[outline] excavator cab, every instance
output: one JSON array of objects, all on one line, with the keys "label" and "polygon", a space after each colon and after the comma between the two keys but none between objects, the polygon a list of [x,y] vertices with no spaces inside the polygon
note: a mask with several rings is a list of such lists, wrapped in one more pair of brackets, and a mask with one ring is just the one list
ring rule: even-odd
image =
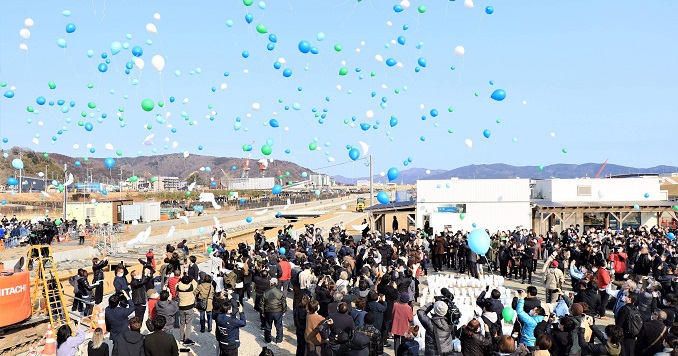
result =
[{"label": "excavator cab", "polygon": [[357,198],[357,202],[356,211],[359,212],[363,212],[365,208],[365,198]]}]

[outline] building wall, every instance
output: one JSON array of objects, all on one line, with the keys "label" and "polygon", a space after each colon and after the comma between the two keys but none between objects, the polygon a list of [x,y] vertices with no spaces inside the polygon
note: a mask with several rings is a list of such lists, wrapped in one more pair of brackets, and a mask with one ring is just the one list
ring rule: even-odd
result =
[{"label": "building wall", "polygon": [[[445,203],[421,203],[417,204],[417,227],[423,227],[426,215],[430,216],[430,225],[436,233],[443,231],[446,225],[450,225],[452,230],[462,230],[470,231],[476,228],[487,229],[493,232],[500,230],[515,229],[516,226],[522,226],[528,229],[532,228],[532,210],[529,202],[494,202],[490,203],[466,203],[466,212],[463,220],[460,213],[446,212],[438,212],[438,207],[450,205]],[[473,227],[474,222],[477,225]]]},{"label": "building wall", "polygon": [[[561,179],[539,180],[535,182],[533,197],[558,202],[590,202],[613,201],[627,201],[648,199],[653,201],[662,200],[660,189],[659,179],[655,177],[644,177],[642,178],[615,178],[593,179]],[[649,198],[645,198],[645,193],[649,194]],[[587,190],[588,195],[582,193]]]},{"label": "building wall", "polygon": [[74,218],[78,220],[78,224],[83,223],[88,215],[93,223],[107,223],[113,221],[113,205],[109,202],[100,202],[95,205],[91,203],[67,203],[66,215],[69,220]]},{"label": "building wall", "polygon": [[526,179],[487,179],[469,180],[453,179],[451,180],[421,180],[417,181],[417,196],[418,202],[433,203],[442,202],[446,203],[453,202],[529,202],[530,198],[530,180]]}]

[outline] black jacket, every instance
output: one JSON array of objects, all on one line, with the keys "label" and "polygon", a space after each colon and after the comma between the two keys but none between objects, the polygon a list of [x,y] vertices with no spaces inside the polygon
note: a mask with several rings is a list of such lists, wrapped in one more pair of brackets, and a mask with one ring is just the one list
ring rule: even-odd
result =
[{"label": "black jacket", "polygon": [[146,290],[145,286],[149,278],[144,275],[140,280],[134,279],[130,282],[131,290],[132,288],[132,293],[131,297],[135,305],[146,305],[147,299]]},{"label": "black jacket", "polygon": [[79,278],[78,281],[77,285],[79,293],[84,297],[85,297],[89,296],[91,290],[95,288],[96,287],[91,286],[87,280],[88,279],[83,278]]},{"label": "black jacket", "polygon": [[[536,307],[540,307],[541,305],[541,301],[536,297],[529,297],[524,299],[524,310],[527,314],[528,313],[533,309]],[[512,307],[515,311],[517,305],[518,299],[514,296],[512,303]],[[497,314],[500,315],[502,314]]]},{"label": "black jacket", "polygon": [[140,332],[129,330],[125,330],[122,334],[117,340],[114,344],[112,356],[144,356],[144,336],[140,334]]},{"label": "black jacket", "polygon": [[199,271],[200,273],[198,266],[195,264],[191,264],[190,266],[189,264],[187,275],[193,280],[197,282],[198,282],[199,276]]},{"label": "black jacket", "polygon": [[159,330],[145,336],[144,344],[145,356],[179,356],[178,348],[176,340],[173,336],[161,330]]},{"label": "black jacket", "polygon": [[104,279],[104,275],[103,268],[107,266],[108,265],[108,261],[106,260],[102,260],[92,266],[93,276],[92,283],[96,283],[96,281],[102,280]]},{"label": "black jacket", "polygon": [[484,338],[481,334],[475,333],[470,337],[465,334],[467,333],[462,333],[460,338],[462,350],[464,356],[484,356],[492,347],[492,342],[488,339]]},{"label": "black jacket", "polygon": [[383,325],[384,318],[384,314],[387,309],[387,305],[385,301],[379,302],[375,301],[367,302],[366,311],[373,313],[374,318],[374,322],[372,324],[377,330],[381,330]]},{"label": "black jacket", "polygon": [[[656,320],[644,321],[636,342],[635,349],[635,355],[653,355],[663,351],[662,341],[668,332],[668,327],[665,331],[666,327],[662,321]],[[665,333],[662,335],[662,330]]]},{"label": "black jacket", "polygon": [[479,307],[483,308],[485,303],[488,301],[492,304],[492,311],[496,313],[498,317],[501,317],[504,307],[500,300],[495,299],[491,298],[485,298],[486,294],[486,291],[482,291],[480,295],[478,297],[476,302]]},{"label": "black jacket", "polygon": [[593,316],[597,315],[597,311],[599,310],[601,302],[601,298],[596,291],[588,290],[580,290],[575,297],[573,303],[585,302],[589,306],[589,310],[588,315]]}]

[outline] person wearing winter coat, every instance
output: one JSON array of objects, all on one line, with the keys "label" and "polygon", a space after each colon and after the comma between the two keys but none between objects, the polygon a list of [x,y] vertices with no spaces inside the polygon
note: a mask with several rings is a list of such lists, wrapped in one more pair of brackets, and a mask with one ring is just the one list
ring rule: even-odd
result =
[{"label": "person wearing winter coat", "polygon": [[603,355],[620,356],[623,337],[623,331],[621,327],[613,325],[609,325],[605,327],[605,333],[601,332],[599,328],[595,327],[591,328],[594,338],[598,339],[601,343],[595,343],[593,339],[589,342],[586,342],[583,333],[583,329],[580,329],[578,333],[579,344],[582,350],[582,354],[593,355]]},{"label": "person wearing winter coat", "polygon": [[492,349],[493,345],[490,339],[484,337],[480,334],[481,326],[479,320],[472,319],[463,328],[462,333],[460,338],[462,350],[464,356],[484,356]]},{"label": "person wearing winter coat", "polygon": [[577,324],[574,318],[566,315],[565,317],[561,318],[559,324],[551,324],[553,327],[550,333],[553,344],[551,350],[553,356],[581,355],[581,347],[577,350],[573,350],[574,345],[580,346],[577,341],[576,345],[573,338],[578,338]]},{"label": "person wearing winter coat", "polygon": [[94,292],[94,300],[95,304],[100,304],[103,300],[103,287],[104,275],[103,268],[108,265],[108,260],[106,259],[100,261],[98,258],[93,258],[92,263],[93,278],[91,284],[96,286]]},{"label": "person wearing winter coat", "polygon": [[664,321],[666,318],[666,313],[662,310],[655,310],[652,314],[650,320],[644,322],[636,341],[635,350],[636,355],[654,354],[663,351],[662,339],[668,334],[668,328],[664,325]]},{"label": "person wearing winter coat", "polygon": [[[122,332],[128,329],[128,318],[134,311],[135,306],[132,300],[124,290],[122,296],[115,294],[109,297],[109,305],[105,310],[105,322],[106,328],[109,332],[109,339],[115,343],[117,342],[117,338],[122,334]],[[123,297],[127,299],[127,307],[120,306]]]},{"label": "person wearing winter coat", "polygon": [[[93,289],[97,288],[98,286],[94,286],[90,285],[87,279],[89,273],[83,269],[79,271],[80,277],[78,281],[78,290],[82,299],[85,300],[91,300],[90,298]],[[85,304],[83,315],[86,316],[91,316],[93,309],[93,304]]]},{"label": "person wearing winter coat", "polygon": [[[449,354],[453,352],[453,326],[448,323],[446,316],[448,311],[448,307],[446,303],[442,301],[438,301],[432,304],[428,304],[418,310],[417,315],[420,322],[426,331],[425,336],[425,356],[439,356],[443,354]],[[433,314],[430,318],[428,314],[433,310]]]},{"label": "person wearing winter coat", "polygon": [[400,299],[393,305],[393,321],[391,330],[394,340],[394,350],[397,351],[405,335],[409,328],[410,324],[413,320],[413,315],[412,308],[407,304],[409,301],[409,295],[404,292],[400,294]]},{"label": "person wearing winter coat", "polygon": [[194,291],[196,299],[206,300],[206,310],[199,310],[200,316],[200,332],[203,333],[205,332],[205,325],[207,322],[207,332],[212,332],[213,308],[213,302],[215,290],[212,284],[212,279],[210,275],[205,275],[198,286]]},{"label": "person wearing winter coat", "polygon": [[[240,346],[239,329],[247,325],[245,314],[232,309],[232,304],[224,303],[221,307],[220,312],[216,320],[217,329],[216,336],[221,354],[222,355],[237,355]],[[239,319],[237,316],[239,313]]]},{"label": "person wearing winter coat", "polygon": [[190,338],[193,329],[192,322],[194,318],[195,296],[194,292],[197,287],[197,282],[191,279],[188,275],[184,274],[177,285],[176,288],[179,301],[178,305],[179,309],[180,337],[181,340],[184,345],[191,345],[194,343]]},{"label": "person wearing winter coat", "polygon": [[114,345],[112,352],[112,356],[145,356],[144,347],[144,336],[140,333],[142,322],[137,316],[128,321],[130,329],[123,332]]},{"label": "person wearing winter coat", "polygon": [[620,246],[616,246],[612,253],[611,253],[609,258],[613,263],[614,277],[616,281],[620,281],[624,280],[624,275],[626,274],[628,254],[624,252],[624,247]]},{"label": "person wearing winter coat", "polygon": [[156,304],[156,318],[160,316],[164,317],[165,323],[163,330],[169,334],[173,333],[175,315],[179,310],[178,303],[175,301],[170,299],[170,293],[164,289],[160,294],[160,300]]},{"label": "person wearing winter coat", "polygon": [[132,292],[132,299],[134,303],[135,307],[135,317],[139,318],[139,320],[143,320],[146,309],[147,299],[145,286],[150,276],[142,276],[138,271],[132,271],[131,274],[132,279],[131,280],[130,285]]},{"label": "person wearing winter coat", "polygon": [[481,292],[476,301],[476,305],[482,308],[484,308],[487,302],[491,303],[491,310],[497,314],[495,315],[501,315],[504,307],[500,299],[501,297],[501,293],[498,289],[493,289],[490,294],[490,298],[485,298],[487,290],[489,292],[489,286],[487,286],[485,290]]},{"label": "person wearing winter coat", "polygon": [[411,326],[408,330],[403,337],[402,342],[396,350],[396,356],[413,356],[419,354],[419,343],[414,339],[418,334],[419,330],[419,326]]},{"label": "person wearing winter coat", "polygon": [[368,293],[366,311],[373,314],[374,320],[373,324],[378,330],[382,330],[384,314],[387,309],[387,303],[380,297],[376,291],[372,290]]},{"label": "person wearing winter coat", "polygon": [[534,349],[536,341],[534,334],[534,329],[540,321],[544,320],[545,312],[541,306],[533,308],[528,314],[524,309],[525,301],[525,292],[521,293],[516,292],[516,296],[518,299],[516,311],[520,320],[523,324],[522,330],[520,338],[520,342],[532,350]]},{"label": "person wearing winter coat", "polygon": [[558,262],[554,260],[544,274],[544,280],[546,296],[545,303],[550,303],[554,302],[554,299],[557,299],[557,290],[562,288],[562,286],[565,280],[563,272],[558,268]]}]

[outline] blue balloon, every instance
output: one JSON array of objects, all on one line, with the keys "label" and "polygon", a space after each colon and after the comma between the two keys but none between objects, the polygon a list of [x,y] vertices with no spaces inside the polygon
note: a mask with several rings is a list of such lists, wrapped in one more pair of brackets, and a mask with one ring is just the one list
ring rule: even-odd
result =
[{"label": "blue balloon", "polygon": [[279,121],[278,123],[277,119],[271,119],[269,122],[269,124],[270,126],[275,128],[279,127]]},{"label": "blue balloon", "polygon": [[239,199],[239,203],[241,204],[245,204],[246,200],[244,198],[240,198],[242,199]]},{"label": "blue balloon", "polygon": [[92,131],[93,129],[93,124],[89,122],[85,124],[84,127],[86,130],[87,131]]},{"label": "blue balloon", "polygon": [[483,132],[483,136],[486,138],[490,138],[491,132],[489,129],[485,129]]},{"label": "blue balloon", "polygon": [[281,63],[277,61],[275,61],[273,65],[273,67],[277,70],[281,68]]},{"label": "blue balloon", "polygon": [[354,161],[358,159],[360,156],[360,151],[356,148],[351,148],[349,151],[349,158]]},{"label": "blue balloon", "polygon": [[670,240],[674,240],[675,238],[675,234],[673,232],[669,232],[667,235],[667,236]]},{"label": "blue balloon", "polygon": [[237,168],[236,166],[232,166],[232,170],[234,171],[238,169]]},{"label": "blue balloon", "polygon": [[476,229],[471,231],[468,237],[468,244],[470,249],[474,252],[480,255],[486,254],[490,247],[490,238],[488,234],[484,230],[480,229]]},{"label": "blue balloon", "polygon": [[285,152],[287,154],[288,154],[292,151],[290,149],[286,149]]},{"label": "blue balloon", "polygon": [[[287,68],[283,70],[283,76],[286,77],[290,77],[292,74],[292,70],[289,68]],[[277,61],[276,63],[278,63]]]},{"label": "blue balloon", "polygon": [[493,13],[494,12],[494,8],[491,6],[487,6],[485,9],[486,14],[488,14],[488,15]]},{"label": "blue balloon", "polygon": [[98,70],[102,73],[106,72],[108,69],[108,65],[105,63],[100,63],[98,66]]},{"label": "blue balloon", "polygon": [[377,194],[377,198],[378,202],[382,204],[386,204],[390,203],[390,197],[387,192],[382,191],[378,193]]},{"label": "blue balloon", "polygon": [[9,90],[5,92],[4,95],[7,98],[12,98],[16,95],[15,94],[13,91]]},{"label": "blue balloon", "polygon": [[397,125],[398,123],[398,122],[397,118],[393,117],[390,120],[390,126],[393,127]]},{"label": "blue balloon", "polygon": [[649,193],[645,193],[644,196],[645,198],[649,198],[650,196],[650,194]]},{"label": "blue balloon", "polygon": [[397,4],[396,6],[395,4],[393,8],[394,12],[399,13],[403,11],[404,9],[401,5]]},{"label": "blue balloon", "polygon": [[231,20],[227,20],[226,23],[227,27],[232,27],[233,25],[233,21]]},{"label": "blue balloon", "polygon": [[248,58],[250,54],[249,53],[248,51],[243,51],[242,53],[242,57],[244,58]]},{"label": "blue balloon", "polygon": [[396,60],[392,58],[388,58],[386,61],[387,66],[391,67],[396,65],[397,63],[397,61]]},{"label": "blue balloon", "polygon": [[247,13],[245,16],[245,19],[248,24],[251,24],[253,20],[253,15],[251,13]]},{"label": "blue balloon", "polygon": [[210,185],[212,186],[210,187],[216,187],[217,185],[217,183],[213,181]]},{"label": "blue balloon", "polygon": [[366,123],[361,123],[360,126],[363,131],[368,131],[371,126],[370,124]]},{"label": "blue balloon", "polygon": [[439,114],[437,109],[434,109],[430,110],[430,115],[433,117],[437,117],[438,115]]},{"label": "blue balloon", "polygon": [[303,177],[301,178],[306,178],[308,176],[307,172],[302,172],[301,176]]},{"label": "blue balloon", "polygon": [[115,41],[113,42],[112,42],[110,46],[111,52],[114,56],[115,55],[122,51],[122,44],[119,42]]},{"label": "blue balloon", "polygon": [[12,160],[12,167],[19,170],[24,169],[24,165],[23,161],[19,158],[16,158]]},{"label": "blue balloon", "polygon": [[102,195],[106,196],[108,193],[108,191],[104,189],[105,190],[101,190]]},{"label": "blue balloon", "polygon": [[109,157],[104,160],[104,165],[109,169],[114,167],[115,165],[115,161],[114,159]]},{"label": "blue balloon", "polygon": [[248,217],[250,216],[246,217],[246,221],[247,223],[251,223],[253,221],[252,217]]},{"label": "blue balloon", "polygon": [[393,167],[387,171],[387,177],[389,181],[392,181],[398,178],[399,174],[399,172],[397,168]]},{"label": "blue balloon", "polygon": [[277,43],[277,36],[274,34],[269,34],[268,39],[269,37],[269,41],[273,43]]},{"label": "blue balloon", "polygon": [[36,103],[40,105],[44,105],[46,101],[47,100],[43,97],[41,96],[36,99]]},{"label": "blue balloon", "polygon": [[9,177],[7,180],[8,185],[11,186],[15,186],[19,184],[16,178],[12,177]]},{"label": "blue balloon", "polygon": [[132,52],[133,56],[138,57],[142,56],[143,54],[143,50],[140,46],[136,46],[132,48]]},{"label": "blue balloon", "polygon": [[169,97],[171,98],[169,99],[172,104],[175,100],[175,97],[171,96],[173,97]]},{"label": "blue balloon", "polygon": [[506,92],[502,89],[497,89],[491,94],[491,98],[497,101],[501,101],[505,99],[506,97]]},{"label": "blue balloon", "polygon": [[[281,255],[285,255],[286,251],[287,250],[283,247],[282,246],[279,250],[279,252]],[[280,214],[279,212],[278,214]]]},{"label": "blue balloon", "polygon": [[275,44],[273,43],[268,43],[267,45],[267,49],[270,51],[274,50],[275,48]]},{"label": "blue balloon", "polygon": [[307,53],[311,50],[311,46],[309,42],[304,40],[303,40],[299,42],[298,47],[298,48],[301,53]]},{"label": "blue balloon", "polygon": [[421,57],[423,58],[419,58],[418,61],[419,66],[424,67],[426,67],[427,63],[425,58]]},{"label": "blue balloon", "polygon": [[398,43],[402,45],[405,45],[406,41],[405,37],[403,36],[399,36],[397,40]]},{"label": "blue balloon", "polygon": [[319,52],[318,48],[314,46],[310,48],[310,52],[313,54],[318,54]]},{"label": "blue balloon", "polygon": [[281,193],[283,189],[282,186],[276,184],[272,189],[272,194],[277,195]]},{"label": "blue balloon", "polygon": [[71,33],[75,32],[76,28],[75,24],[71,23],[70,23],[66,25],[66,31],[67,33]]}]

